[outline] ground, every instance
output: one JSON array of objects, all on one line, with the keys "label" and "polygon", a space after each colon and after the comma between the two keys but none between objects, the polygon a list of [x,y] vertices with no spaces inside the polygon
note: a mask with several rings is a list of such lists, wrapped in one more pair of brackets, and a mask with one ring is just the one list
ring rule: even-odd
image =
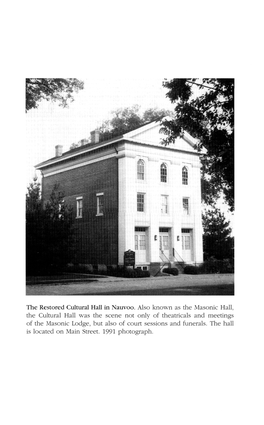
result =
[{"label": "ground", "polygon": [[234,274],[228,274],[187,275],[153,277],[147,278],[131,279],[94,275],[76,275],[72,274],[70,275],[29,278],[27,278],[26,295],[124,295],[219,295],[234,295]]}]

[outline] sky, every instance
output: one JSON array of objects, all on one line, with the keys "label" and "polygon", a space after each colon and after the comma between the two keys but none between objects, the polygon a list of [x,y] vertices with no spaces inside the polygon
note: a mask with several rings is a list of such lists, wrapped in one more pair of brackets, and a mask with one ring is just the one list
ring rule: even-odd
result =
[{"label": "sky", "polygon": [[[156,107],[161,109],[174,110],[174,106],[166,96],[167,90],[161,86],[164,78],[155,76],[146,78],[130,77],[116,78],[112,77],[86,78],[78,78],[84,82],[84,89],[74,95],[74,101],[70,103],[68,108],[62,108],[57,103],[42,101],[37,109],[30,110],[26,115],[26,135],[27,145],[26,184],[25,189],[32,180],[34,176],[41,178],[40,173],[36,171],[35,166],[39,163],[55,156],[55,146],[59,144],[63,146],[63,152],[67,151],[72,143],[76,143],[82,139],[89,137],[91,131],[100,126],[104,120],[111,118],[111,112],[119,108],[129,107],[136,104],[140,106],[142,111],[147,109]],[[228,212],[228,208],[222,198],[217,206],[223,211],[233,227],[233,215]]]},{"label": "sky", "polygon": [[70,103],[68,108],[64,108],[60,107],[55,103],[44,101],[40,103],[38,108],[30,110],[26,115],[27,156],[26,175],[27,184],[31,181],[35,174],[35,165],[54,156],[55,154],[55,146],[59,144],[63,145],[63,152],[67,151],[72,143],[75,143],[84,138],[89,137],[91,131],[100,126],[103,121],[111,117],[111,111],[120,108],[128,107],[138,104],[144,110],[150,108],[156,108],[173,110],[173,105],[166,96],[166,90],[162,86],[163,77],[152,77],[139,79],[131,77],[124,78],[101,78],[96,79],[92,78],[78,78],[84,81],[84,89],[74,95],[74,101]]}]

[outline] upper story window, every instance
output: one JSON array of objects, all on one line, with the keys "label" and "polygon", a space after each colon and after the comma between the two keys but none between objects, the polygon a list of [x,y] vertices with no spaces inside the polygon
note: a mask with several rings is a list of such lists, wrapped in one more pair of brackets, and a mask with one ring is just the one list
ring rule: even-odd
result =
[{"label": "upper story window", "polygon": [[188,185],[188,170],[186,166],[185,165],[182,169],[182,184],[184,185]]},{"label": "upper story window", "polygon": [[189,198],[183,198],[183,211],[185,215],[189,215],[190,213]]},{"label": "upper story window", "polygon": [[164,214],[168,214],[168,196],[166,195],[161,195],[161,213]]},{"label": "upper story window", "polygon": [[141,158],[139,161],[138,159],[137,166],[137,179],[140,180],[144,180],[145,178],[145,164],[143,160]]},{"label": "upper story window", "polygon": [[83,216],[83,197],[80,197],[76,198],[76,218],[82,218]]},{"label": "upper story window", "polygon": [[96,193],[97,201],[97,215],[103,215],[104,211],[104,193],[98,193],[97,195]]},{"label": "upper story window", "polygon": [[137,211],[140,212],[144,212],[145,210],[145,194],[143,193],[137,193]]},{"label": "upper story window", "polygon": [[166,183],[167,181],[167,166],[164,162],[162,165],[161,163],[160,170],[160,181]]}]

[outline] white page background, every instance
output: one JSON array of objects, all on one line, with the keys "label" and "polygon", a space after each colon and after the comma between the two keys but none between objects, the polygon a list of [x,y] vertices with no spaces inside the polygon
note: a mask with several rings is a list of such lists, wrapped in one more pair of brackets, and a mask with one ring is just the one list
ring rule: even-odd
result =
[{"label": "white page background", "polygon": [[[214,5],[210,2],[193,2],[186,4],[171,1],[157,2],[47,2],[39,4],[27,1],[5,7],[5,23],[2,32],[3,51],[2,72],[2,162],[1,179],[2,205],[1,212],[3,232],[2,247],[2,276],[1,319],[3,339],[2,350],[3,423],[35,425],[102,424],[128,425],[133,424],[228,425],[263,422],[260,387],[263,370],[262,326],[263,322],[262,309],[263,279],[262,272],[263,232],[262,187],[258,184],[263,181],[262,168],[263,138],[261,124],[263,120],[263,70],[261,41],[263,34],[259,1],[248,6],[225,1]],[[87,77],[95,79],[106,75],[110,78],[154,75],[161,78],[186,77],[234,77],[236,81],[236,213],[235,224],[236,252],[235,297],[222,297],[224,303],[234,303],[236,316],[234,328],[185,328],[155,333],[151,336],[130,336],[115,338],[108,336],[31,336],[25,334],[25,304],[90,303],[89,297],[25,297],[24,240],[24,201],[27,182],[24,166],[27,160],[24,103],[24,78],[29,77]],[[154,303],[162,305],[169,303],[220,303],[220,297],[170,297],[92,297],[92,303]]]}]

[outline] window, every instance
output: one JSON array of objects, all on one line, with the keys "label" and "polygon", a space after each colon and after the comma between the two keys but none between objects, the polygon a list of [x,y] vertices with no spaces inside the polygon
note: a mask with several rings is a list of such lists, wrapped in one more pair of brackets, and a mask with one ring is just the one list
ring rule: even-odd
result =
[{"label": "window", "polygon": [[138,235],[135,235],[135,250],[138,250]]},{"label": "window", "polygon": [[140,212],[144,212],[145,210],[145,194],[141,193],[137,193],[137,211]]},{"label": "window", "polygon": [[139,235],[139,249],[142,250],[146,250],[146,235]]},{"label": "window", "polygon": [[168,214],[168,196],[166,195],[161,195],[161,213],[164,214]]},{"label": "window", "polygon": [[103,215],[104,203],[103,201],[104,193],[99,193],[95,196],[97,196],[97,215]]},{"label": "window", "polygon": [[184,185],[188,185],[188,170],[186,166],[185,165],[182,169],[182,184]]},{"label": "window", "polygon": [[183,198],[183,211],[185,215],[189,215],[190,211],[189,210],[189,198]]},{"label": "window", "polygon": [[139,161],[138,159],[137,166],[137,179],[140,180],[144,180],[145,178],[145,164],[143,160],[141,158]]},{"label": "window", "polygon": [[76,197],[76,218],[82,218],[83,214],[83,199],[82,197],[78,197],[77,199]]},{"label": "window", "polygon": [[160,181],[166,183],[167,181],[167,167],[165,163],[163,163],[162,165],[161,163],[160,172]]}]

